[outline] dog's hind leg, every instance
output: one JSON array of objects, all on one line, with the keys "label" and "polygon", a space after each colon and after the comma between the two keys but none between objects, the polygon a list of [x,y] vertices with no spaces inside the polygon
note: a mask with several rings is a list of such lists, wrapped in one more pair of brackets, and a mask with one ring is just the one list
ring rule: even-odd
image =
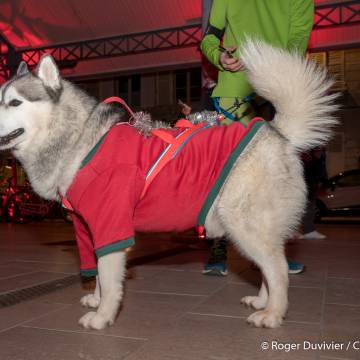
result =
[{"label": "dog's hind leg", "polygon": [[288,266],[284,254],[275,250],[275,253],[266,255],[271,257],[262,261],[258,261],[258,264],[261,268],[268,285],[269,297],[265,308],[250,315],[247,320],[250,323],[258,327],[267,327],[272,328],[280,326],[287,310],[288,304],[287,294],[288,286]]},{"label": "dog's hind leg", "polygon": [[126,256],[125,252],[114,252],[100,257],[98,261],[98,277],[100,285],[101,297],[99,306],[96,312],[93,311],[86,314],[79,320],[79,324],[88,329],[102,329],[109,325],[112,325],[118,312],[123,293],[123,281],[126,271],[125,266]]},{"label": "dog's hind leg", "polygon": [[[250,305],[257,309],[263,309],[249,316],[247,321],[258,327],[263,327],[274,328],[280,326],[287,310],[288,302],[287,298],[288,278],[288,267],[282,245],[274,243],[269,239],[264,238],[264,233],[260,228],[258,232],[254,228],[248,227],[244,224],[240,224],[234,228],[230,227],[228,230],[230,237],[238,248],[249,258],[255,262],[261,270],[263,274],[263,282],[258,296],[248,297],[243,298],[242,302]],[[276,235],[272,233],[271,237]]]},{"label": "dog's hind leg", "polygon": [[80,299],[80,303],[85,307],[96,308],[99,306],[100,302],[100,298],[101,294],[100,291],[100,287],[99,276],[96,276],[96,286],[93,294],[89,294],[84,296]]}]

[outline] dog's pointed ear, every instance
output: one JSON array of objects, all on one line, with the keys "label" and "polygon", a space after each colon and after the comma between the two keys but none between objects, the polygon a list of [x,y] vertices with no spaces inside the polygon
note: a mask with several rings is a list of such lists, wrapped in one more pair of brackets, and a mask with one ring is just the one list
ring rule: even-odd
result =
[{"label": "dog's pointed ear", "polygon": [[42,81],[47,88],[49,88],[55,92],[61,89],[61,80],[59,70],[54,60],[51,55],[44,55],[41,59],[38,65],[37,70],[37,75]]},{"label": "dog's pointed ear", "polygon": [[22,60],[17,70],[17,76],[27,75],[25,74],[29,73],[29,70],[27,66],[27,63],[23,61]]}]

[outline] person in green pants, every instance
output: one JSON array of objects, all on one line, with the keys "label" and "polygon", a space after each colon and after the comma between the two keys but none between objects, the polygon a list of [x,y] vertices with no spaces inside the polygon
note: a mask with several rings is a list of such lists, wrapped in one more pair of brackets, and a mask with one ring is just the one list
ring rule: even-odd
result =
[{"label": "person in green pants", "polygon": [[[218,70],[218,81],[213,91],[212,96],[216,110],[223,115],[222,124],[229,125],[234,121],[240,121],[246,126],[256,114],[255,104],[258,100],[251,86],[247,80],[241,60],[241,50],[243,42],[248,38],[264,40],[274,46],[304,54],[306,50],[311,30],[313,26],[314,12],[314,0],[213,0],[208,25],[200,46],[202,52],[206,57]],[[211,256],[204,269],[203,274],[227,275],[226,262],[226,240],[215,240]],[[288,260],[289,266],[289,273],[301,273],[304,269],[304,265],[299,263]]]}]

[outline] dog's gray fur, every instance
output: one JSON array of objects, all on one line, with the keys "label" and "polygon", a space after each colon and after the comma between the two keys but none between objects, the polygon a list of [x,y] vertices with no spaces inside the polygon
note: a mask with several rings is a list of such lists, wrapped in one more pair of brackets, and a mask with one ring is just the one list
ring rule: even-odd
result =
[{"label": "dog's gray fur", "polygon": [[[242,301],[258,310],[247,319],[256,326],[275,327],[280,325],[287,309],[288,270],[283,248],[284,241],[298,225],[304,208],[306,193],[299,153],[326,142],[336,121],[332,114],[335,108],[333,102],[335,95],[326,94],[332,83],[326,78],[326,72],[298,55],[285,52],[260,42],[248,41],[242,52],[242,60],[246,66],[248,77],[258,94],[270,100],[276,106],[277,114],[270,125],[262,127],[235,164],[212,207],[206,219],[207,232],[211,237],[228,236],[239,250],[258,265],[263,274],[263,282],[258,296],[245,297]],[[22,63],[17,76],[0,88],[0,149],[11,149],[23,165],[36,192],[46,199],[57,199],[59,191],[65,194],[86,154],[109,128],[119,120],[119,112],[113,112],[111,105],[99,103],[60,76],[52,57],[44,56],[34,75],[28,72]],[[125,253],[116,252],[100,258],[98,264],[98,283],[95,293],[81,299],[82,305],[99,308],[96,312],[89,312],[79,320],[85,328],[101,329],[114,322],[122,296],[122,284],[125,270]],[[8,141],[9,135],[23,128],[23,133]],[[15,100],[23,101],[19,105]]]}]

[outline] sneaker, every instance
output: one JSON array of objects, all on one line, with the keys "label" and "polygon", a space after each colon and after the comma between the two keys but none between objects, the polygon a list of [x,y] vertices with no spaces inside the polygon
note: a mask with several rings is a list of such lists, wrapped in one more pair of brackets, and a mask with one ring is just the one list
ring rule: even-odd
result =
[{"label": "sneaker", "polygon": [[227,266],[226,262],[227,258],[227,251],[226,247],[227,243],[225,239],[220,240],[216,241],[215,240],[214,245],[211,249],[211,255],[202,272],[205,275],[226,276],[228,272],[227,270]]},{"label": "sneaker", "polygon": [[287,259],[288,265],[288,273],[291,274],[298,274],[302,273],[305,269],[305,268],[304,264],[294,261]]},{"label": "sneaker", "polygon": [[300,235],[300,239],[325,239],[326,237],[326,235],[322,234],[317,231],[314,231],[307,233],[301,236]]}]

